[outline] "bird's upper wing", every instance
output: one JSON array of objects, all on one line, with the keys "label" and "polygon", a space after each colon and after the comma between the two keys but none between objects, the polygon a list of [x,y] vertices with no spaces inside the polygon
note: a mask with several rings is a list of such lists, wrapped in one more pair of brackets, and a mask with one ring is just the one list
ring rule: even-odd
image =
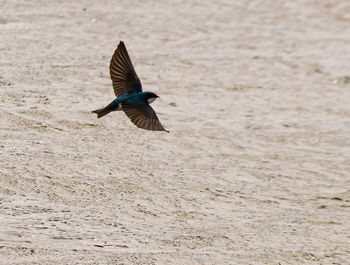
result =
[{"label": "bird's upper wing", "polygon": [[110,73],[113,85],[115,96],[120,97],[127,93],[134,93],[142,91],[142,86],[140,80],[137,75],[135,71],[124,43],[121,40],[112,57],[110,64]]},{"label": "bird's upper wing", "polygon": [[168,132],[168,131],[164,129],[152,107],[148,104],[138,104],[130,103],[126,101],[124,101],[120,104],[122,104],[122,109],[129,118],[137,127],[148,130],[159,131],[164,131]]}]

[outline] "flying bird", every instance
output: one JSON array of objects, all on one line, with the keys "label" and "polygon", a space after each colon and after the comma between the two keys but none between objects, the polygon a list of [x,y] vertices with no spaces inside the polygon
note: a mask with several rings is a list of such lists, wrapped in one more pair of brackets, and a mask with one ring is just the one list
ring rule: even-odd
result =
[{"label": "flying bird", "polygon": [[96,113],[98,118],[102,117],[113,111],[118,111],[122,110],[137,127],[148,130],[170,132],[165,130],[152,107],[150,105],[158,96],[152,92],[143,92],[141,82],[137,75],[123,41],[120,41],[117,48],[114,53],[110,62],[110,73],[114,91],[116,98],[110,104],[103,108],[92,111],[94,113]]}]

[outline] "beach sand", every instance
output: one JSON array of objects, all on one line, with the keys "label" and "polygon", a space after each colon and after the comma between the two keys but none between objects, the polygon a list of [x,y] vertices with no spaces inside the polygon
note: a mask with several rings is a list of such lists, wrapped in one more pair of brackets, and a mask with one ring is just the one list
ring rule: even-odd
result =
[{"label": "beach sand", "polygon": [[[49,1],[1,0],[0,22],[0,264],[312,264],[349,264],[350,250],[350,2],[338,0],[310,1],[303,0],[285,1],[194,1]],[[168,133],[147,131],[136,128],[123,112],[114,112],[99,120],[91,111],[104,106],[114,99],[109,72],[109,61],[120,39],[124,41],[145,90],[157,93],[161,98],[151,104]]]}]

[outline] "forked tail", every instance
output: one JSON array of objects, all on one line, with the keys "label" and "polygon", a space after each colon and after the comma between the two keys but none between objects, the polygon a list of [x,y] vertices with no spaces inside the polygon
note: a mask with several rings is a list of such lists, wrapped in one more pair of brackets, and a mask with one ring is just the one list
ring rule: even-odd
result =
[{"label": "forked tail", "polygon": [[100,118],[106,115],[112,111],[112,110],[109,105],[108,106],[92,111],[92,113],[96,113],[98,118]]}]

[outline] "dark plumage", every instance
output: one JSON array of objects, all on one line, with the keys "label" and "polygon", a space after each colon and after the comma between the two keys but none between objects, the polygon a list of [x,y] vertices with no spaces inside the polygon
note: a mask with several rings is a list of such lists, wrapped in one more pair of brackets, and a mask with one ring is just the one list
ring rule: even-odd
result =
[{"label": "dark plumage", "polygon": [[126,48],[123,42],[121,40],[112,57],[110,64],[110,71],[114,92],[117,98],[110,103],[110,104],[103,108],[92,111],[97,114],[98,118],[102,117],[113,111],[122,110],[137,127],[148,130],[161,131],[166,131],[160,122],[154,110],[149,104],[159,97],[155,93],[149,92],[143,92],[141,82],[137,75],[133,66]]}]

